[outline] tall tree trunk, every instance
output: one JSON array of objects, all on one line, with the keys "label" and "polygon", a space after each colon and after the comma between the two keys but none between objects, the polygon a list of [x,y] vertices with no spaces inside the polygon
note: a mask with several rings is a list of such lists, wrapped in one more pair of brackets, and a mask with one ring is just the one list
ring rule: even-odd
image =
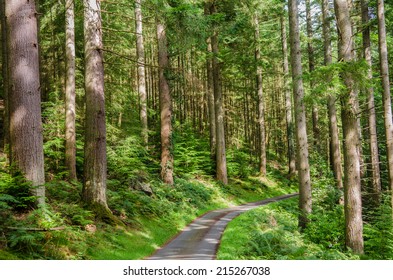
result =
[{"label": "tall tree trunk", "polygon": [[75,38],[74,15],[74,0],[66,0],[66,21],[66,81],[65,96],[66,118],[65,129],[66,127],[65,135],[66,139],[65,148],[65,161],[66,167],[69,173],[69,177],[72,181],[77,179],[76,168],[76,133],[75,118],[76,120],[75,95]]},{"label": "tall tree trunk", "polygon": [[5,8],[8,51],[9,95],[10,129],[11,157],[11,164],[24,175],[27,180],[32,182],[34,187],[32,192],[37,198],[37,203],[42,206],[45,202],[45,189],[44,185],[45,180],[44,171],[43,144],[41,113],[41,106],[39,60],[37,18],[36,6],[34,0],[16,0],[12,1],[7,1]]},{"label": "tall tree trunk", "polygon": [[292,100],[290,88],[289,83],[289,70],[288,53],[287,38],[286,25],[285,21],[284,16],[281,16],[281,27],[282,39],[283,61],[284,80],[285,100],[286,124],[287,139],[288,151],[288,173],[291,178],[296,172],[295,146],[294,145],[294,126],[292,114]]},{"label": "tall tree trunk", "polygon": [[[208,55],[206,60],[207,78],[207,90],[208,104],[209,118],[210,140],[210,152],[211,158],[215,160],[216,156],[216,125],[215,114],[216,116],[215,110],[214,89],[214,85],[212,63],[212,53],[211,36],[207,40],[207,51]],[[205,15],[210,15],[210,5],[207,1],[205,4]]]},{"label": "tall tree trunk", "polygon": [[[344,139],[344,170],[345,174],[344,181],[344,200],[346,227],[346,245],[358,254],[363,254],[363,232],[361,190],[360,170],[359,137],[357,117],[358,115],[358,97],[355,88],[355,82],[351,73],[347,71],[343,71],[341,75],[347,91],[341,95],[342,111],[342,119]],[[339,54],[340,60],[344,63],[350,63],[354,61],[353,46],[353,37],[348,4],[346,0],[335,0],[335,10],[339,34]]]},{"label": "tall tree trunk", "polygon": [[[372,196],[377,204],[379,204],[381,193],[381,183],[380,174],[379,157],[377,133],[376,124],[376,118],[374,96],[374,88],[371,86],[367,88],[368,98],[368,114],[369,136],[369,141],[371,158],[372,180]],[[363,47],[364,57],[368,65],[368,79],[371,81],[373,77],[372,72],[372,64],[371,45],[370,32],[369,21],[369,17],[368,0],[361,0],[362,17],[363,31]]]},{"label": "tall tree trunk", "polygon": [[392,114],[391,97],[390,88],[389,73],[388,54],[386,36],[385,14],[384,1],[382,0],[378,0],[378,7],[377,11],[378,19],[379,49],[380,63],[380,70],[382,79],[383,93],[384,121],[386,138],[388,169],[389,183],[390,189],[392,193],[391,197],[392,209],[393,207],[393,125]]},{"label": "tall tree trunk", "polygon": [[172,132],[172,103],[169,85],[166,76],[168,70],[169,72],[169,58],[167,48],[166,26],[158,17],[157,22],[158,55],[159,73],[159,85],[160,101],[161,123],[161,177],[164,183],[172,186],[174,182],[173,177],[174,162],[173,164]]},{"label": "tall tree trunk", "polygon": [[[313,38],[312,20],[311,9],[311,5],[310,0],[305,0],[306,8],[306,23],[307,35],[308,39],[307,44],[308,53],[309,69],[310,75],[315,69],[315,53],[313,43],[312,44]],[[314,102],[312,105],[312,117],[313,139],[313,146],[319,153],[321,148],[320,130],[318,126],[319,120],[319,114],[317,104]],[[314,88],[314,84],[311,80],[310,85],[311,90]]]},{"label": "tall tree trunk", "polygon": [[[342,167],[340,145],[338,123],[337,119],[336,102],[336,98],[333,93],[332,94],[333,89],[329,88],[328,99],[328,112],[329,124],[330,144],[329,142],[330,150],[330,160],[332,168],[336,183],[336,186],[340,191],[343,187],[343,180]],[[324,62],[325,66],[329,66],[332,62],[331,32],[330,29],[330,21],[329,0],[322,0],[322,10],[323,26],[324,48]],[[328,81],[331,83],[332,77],[328,77]]]},{"label": "tall tree trunk", "polygon": [[2,148],[8,161],[10,157],[9,140],[9,115],[8,86],[8,69],[7,46],[7,31],[6,27],[5,6],[5,0],[0,0],[0,14],[1,24],[2,46],[2,67],[3,89],[4,106],[3,121],[3,147],[0,147],[0,151]]},{"label": "tall tree trunk", "polygon": [[260,64],[261,55],[259,42],[260,38],[259,25],[258,15],[256,13],[254,16],[255,40],[255,51],[256,69],[257,85],[258,107],[258,123],[259,127],[260,147],[260,163],[259,167],[261,176],[266,176],[266,166],[267,162],[266,155],[265,129],[264,106],[264,101],[262,73],[262,67]]},{"label": "tall tree trunk", "polygon": [[85,86],[86,102],[85,125],[84,169],[84,181],[82,197],[84,201],[92,208],[100,212],[95,214],[101,215],[101,209],[107,212],[106,189],[107,166],[106,151],[106,125],[105,112],[104,79],[103,50],[102,38],[100,2],[96,0],[84,0],[84,32],[85,54]]},{"label": "tall tree trunk", "polygon": [[138,72],[138,89],[140,101],[140,117],[142,128],[142,137],[143,143],[146,148],[148,147],[148,128],[147,105],[146,80],[145,77],[145,62],[144,39],[143,34],[142,13],[141,6],[142,0],[135,0],[135,13],[136,35],[136,43],[138,66],[137,64]]},{"label": "tall tree trunk", "polygon": [[310,171],[308,155],[308,146],[305,109],[304,100],[304,90],[302,76],[301,51],[300,46],[300,41],[297,0],[289,0],[288,3],[289,18],[290,34],[291,57],[293,88],[293,92],[295,104],[296,133],[297,145],[297,167],[299,174],[299,207],[300,211],[299,218],[299,226],[304,229],[309,221],[308,216],[312,210],[312,201],[311,186]]},{"label": "tall tree trunk", "polygon": [[[219,51],[218,42],[218,32],[216,26],[213,31],[214,33],[211,39],[212,43],[213,59],[213,83],[214,93],[216,120],[216,175],[218,180],[224,184],[228,183],[227,173],[226,158],[225,135],[224,116],[224,111],[223,104],[221,83],[220,64],[218,58]],[[211,6],[211,14],[216,14],[216,7],[214,2]]]}]

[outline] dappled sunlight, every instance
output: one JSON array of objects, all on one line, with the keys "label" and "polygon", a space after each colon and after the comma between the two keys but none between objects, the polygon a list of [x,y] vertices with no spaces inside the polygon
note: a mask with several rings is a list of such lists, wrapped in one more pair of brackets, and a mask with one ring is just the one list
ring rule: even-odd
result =
[{"label": "dappled sunlight", "polygon": [[296,196],[296,194],[292,195],[288,195],[242,205],[229,208],[212,211],[197,219],[189,225],[174,239],[165,246],[159,250],[149,258],[153,260],[164,259],[214,259],[216,255],[216,251],[222,235],[229,222],[242,213],[266,204],[291,197]]}]

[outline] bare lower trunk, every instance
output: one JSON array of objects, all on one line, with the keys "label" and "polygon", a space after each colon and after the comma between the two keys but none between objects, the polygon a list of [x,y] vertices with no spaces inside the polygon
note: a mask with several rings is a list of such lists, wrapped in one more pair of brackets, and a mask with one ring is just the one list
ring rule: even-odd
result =
[{"label": "bare lower trunk", "polygon": [[[207,82],[208,109],[209,113],[210,145],[210,152],[211,158],[215,160],[216,156],[216,129],[215,110],[214,91],[213,87],[214,87],[212,63],[212,53],[211,36],[207,40],[207,48],[208,56],[206,60]],[[207,1],[205,4],[205,15],[210,15],[210,5]]]},{"label": "bare lower trunk", "polygon": [[8,45],[9,100],[10,122],[11,164],[24,175],[26,179],[32,183],[34,187],[32,191],[37,198],[38,205],[42,205],[45,203],[44,170],[43,143],[41,113],[41,103],[38,41],[37,18],[37,14],[34,0],[16,0],[12,1],[7,1],[5,8]]},{"label": "bare lower trunk", "polygon": [[[307,38],[308,36],[307,44],[308,54],[309,68],[309,72],[312,73],[315,69],[315,53],[313,43],[312,44],[313,38],[312,20],[311,9],[311,5],[310,0],[305,0],[306,10],[306,20]],[[312,106],[312,120],[313,142],[313,148],[320,153],[321,147],[320,130],[318,125],[319,121],[319,114],[317,104],[313,103]],[[311,92],[313,90],[314,86],[313,80],[310,83]]]},{"label": "bare lower trunk", "polygon": [[392,210],[393,208],[393,125],[392,114],[391,97],[390,88],[389,73],[388,54],[386,36],[385,14],[384,1],[382,0],[378,0],[378,8],[377,12],[378,16],[379,49],[380,61],[380,68],[382,80],[383,94],[384,120],[386,139],[388,168],[389,184],[391,192],[391,196]]},{"label": "bare lower trunk", "polygon": [[[213,79],[216,121],[216,175],[218,180],[224,184],[228,183],[227,173],[226,158],[225,135],[224,116],[224,110],[223,105],[221,83],[220,64],[218,58],[219,51],[218,44],[218,32],[215,28],[212,38],[213,64]],[[216,8],[214,2],[211,7],[211,14],[216,14]]]},{"label": "bare lower trunk", "polygon": [[66,121],[65,125],[66,129],[65,134],[66,139],[65,150],[65,161],[66,167],[69,173],[69,177],[72,181],[77,179],[76,170],[76,132],[75,121],[76,117],[75,100],[75,39],[74,16],[74,0],[67,0],[65,6],[66,4],[66,80],[65,97],[66,117]]},{"label": "bare lower trunk", "polygon": [[288,150],[288,173],[290,177],[296,173],[296,161],[295,157],[294,136],[294,127],[292,115],[292,100],[290,88],[289,83],[289,73],[288,52],[286,26],[285,21],[283,16],[281,16],[281,28],[282,38],[283,60],[284,79],[285,101],[286,123],[287,140]]},{"label": "bare lower trunk", "polygon": [[257,86],[258,106],[258,120],[260,143],[260,165],[259,167],[261,176],[266,176],[266,154],[265,133],[265,129],[264,106],[264,98],[262,81],[262,68],[260,64],[261,55],[260,52],[259,39],[260,41],[258,14],[254,15],[255,39],[256,48],[255,51],[255,57],[257,66],[256,67]]},{"label": "bare lower trunk", "polygon": [[106,128],[105,109],[104,86],[104,75],[102,35],[100,9],[99,2],[95,0],[84,0],[84,30],[85,52],[85,85],[86,103],[85,126],[84,169],[84,181],[82,197],[86,204],[94,207],[97,206],[107,209],[106,194],[107,161],[106,156]]},{"label": "bare lower trunk", "polygon": [[147,104],[146,82],[145,75],[145,62],[144,41],[143,32],[142,13],[141,6],[142,0],[135,0],[135,14],[136,34],[136,38],[137,38],[136,42],[138,65],[137,64],[138,71],[138,89],[140,100],[140,117],[142,128],[142,137],[143,143],[146,148],[148,147],[148,127]]},{"label": "bare lower trunk", "polygon": [[[344,201],[346,229],[346,245],[358,254],[363,254],[363,231],[362,214],[361,191],[360,169],[359,138],[359,128],[357,119],[358,113],[358,97],[355,88],[355,82],[350,72],[344,71],[341,74],[346,90],[341,96],[342,110],[342,119],[344,139],[344,170],[345,174],[344,181]],[[349,11],[347,0],[335,0],[335,10],[339,34],[339,57],[345,64],[354,61],[353,46],[353,37]]]},{"label": "bare lower trunk", "polygon": [[166,73],[169,69],[169,59],[167,49],[166,27],[161,21],[160,19],[157,19],[157,28],[158,50],[159,78],[161,122],[161,177],[164,183],[169,185],[173,185],[173,167],[172,134],[172,103],[169,85],[166,77]]},{"label": "bare lower trunk", "polygon": [[[343,180],[342,167],[339,134],[337,115],[336,104],[336,98],[333,94],[333,89],[329,88],[328,101],[328,110],[329,126],[330,144],[329,142],[330,150],[330,159],[331,165],[336,182],[336,186],[340,191],[343,187]],[[323,0],[322,3],[323,30],[324,44],[324,64],[328,67],[332,62],[331,31],[330,30],[330,16],[328,0]],[[331,77],[328,77],[328,81],[331,82]]]},{"label": "bare lower trunk", "polygon": [[[381,182],[380,175],[379,158],[378,143],[376,125],[376,118],[374,96],[374,88],[370,86],[367,90],[368,96],[368,113],[369,135],[369,140],[371,159],[372,181],[372,196],[375,202],[379,204],[381,193]],[[372,65],[371,46],[370,31],[370,27],[368,26],[369,20],[368,0],[361,0],[362,12],[362,24],[365,26],[363,32],[363,47],[364,57],[368,65],[368,78],[371,82],[372,78]]]},{"label": "bare lower trunk", "polygon": [[4,108],[3,119],[3,138],[2,147],[0,147],[0,150],[4,149],[4,154],[8,160],[10,158],[9,149],[9,118],[8,85],[8,79],[7,46],[7,32],[6,28],[5,7],[5,0],[0,0],[0,12],[1,24],[2,46],[2,67],[3,89]]},{"label": "bare lower trunk", "polygon": [[292,69],[293,91],[295,106],[296,131],[297,147],[297,167],[299,174],[299,207],[300,211],[299,218],[299,226],[304,229],[309,221],[308,215],[312,212],[312,201],[311,186],[310,171],[308,155],[308,145],[306,125],[306,119],[304,101],[304,90],[302,76],[301,51],[300,46],[300,41],[297,0],[289,0],[288,4],[290,31],[291,61]]}]

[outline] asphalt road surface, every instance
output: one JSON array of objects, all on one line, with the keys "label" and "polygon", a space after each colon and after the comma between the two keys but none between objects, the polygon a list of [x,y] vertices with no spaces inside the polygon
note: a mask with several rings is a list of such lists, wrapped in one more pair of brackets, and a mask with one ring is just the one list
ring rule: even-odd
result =
[{"label": "asphalt road surface", "polygon": [[221,237],[228,223],[237,216],[244,212],[272,202],[275,202],[299,195],[297,194],[292,194],[284,195],[256,202],[246,204],[225,209],[211,211],[195,220],[190,224],[175,238],[163,247],[159,249],[151,256],[147,259],[156,260],[169,260],[173,259],[182,260],[208,260],[215,259],[216,254]]}]

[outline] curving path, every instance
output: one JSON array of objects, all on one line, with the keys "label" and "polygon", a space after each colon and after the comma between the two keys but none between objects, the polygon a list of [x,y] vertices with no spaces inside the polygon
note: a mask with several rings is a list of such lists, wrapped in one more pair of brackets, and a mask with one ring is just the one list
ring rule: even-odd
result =
[{"label": "curving path", "polygon": [[147,259],[156,260],[168,260],[172,259],[191,260],[208,260],[215,259],[217,249],[222,235],[228,223],[243,212],[259,207],[259,206],[297,196],[297,194],[292,194],[284,195],[256,202],[246,204],[225,209],[211,211],[195,220],[190,224],[175,238],[163,247],[159,249],[151,256]]}]

